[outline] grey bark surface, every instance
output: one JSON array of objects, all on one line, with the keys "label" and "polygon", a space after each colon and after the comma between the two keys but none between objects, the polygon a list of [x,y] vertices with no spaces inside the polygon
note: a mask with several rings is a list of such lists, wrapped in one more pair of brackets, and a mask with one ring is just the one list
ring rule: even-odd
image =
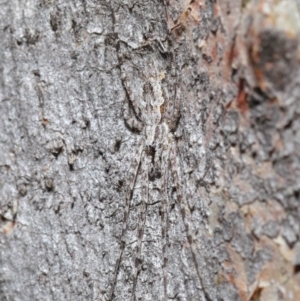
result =
[{"label": "grey bark surface", "polygon": [[[0,2],[0,113],[0,301],[51,300],[132,300],[133,294],[137,300],[227,300],[300,300],[300,243],[299,239],[300,215],[300,113],[299,56],[300,17],[296,1],[190,1],[125,1],[85,0],[61,1],[33,0],[21,1],[12,0]],[[140,168],[132,191],[126,234],[122,235],[129,175],[140,141],[145,138],[144,132],[131,129],[124,117],[124,104],[128,104],[132,115],[138,115],[131,100],[142,98],[142,89],[152,75],[160,78],[164,96],[168,95],[161,109],[165,121],[170,121],[181,172],[183,200],[180,204],[171,163],[161,168],[162,176],[149,174],[144,233],[140,250],[141,258],[136,259],[143,198],[143,176]],[[169,118],[165,111],[179,102],[180,118]],[[163,211],[163,176],[167,178],[167,212]],[[168,258],[166,295],[164,285],[164,254]],[[134,293],[135,269],[140,259],[141,263]],[[163,230],[167,233],[168,242],[164,253]],[[165,230],[161,218],[167,213],[168,222]],[[117,263],[123,242],[125,247],[118,267]],[[141,166],[148,159],[145,151],[141,158]],[[127,93],[124,80],[133,92]]]}]

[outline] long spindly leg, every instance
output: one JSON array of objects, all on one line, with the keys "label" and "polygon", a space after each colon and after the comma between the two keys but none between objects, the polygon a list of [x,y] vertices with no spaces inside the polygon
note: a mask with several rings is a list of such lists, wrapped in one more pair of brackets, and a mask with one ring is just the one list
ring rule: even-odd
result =
[{"label": "long spindly leg", "polygon": [[127,99],[129,99],[132,106],[134,112],[138,118],[142,118],[142,114],[141,109],[146,107],[146,104],[142,97],[139,97],[137,100],[136,98],[132,88],[130,84],[128,84],[125,71],[122,71],[121,73],[122,83],[126,93]]},{"label": "long spindly leg", "polygon": [[112,287],[110,296],[109,300],[112,301],[113,299],[114,291],[116,283],[122,257],[125,247],[126,240],[125,237],[127,231],[128,219],[130,207],[130,202],[132,198],[133,191],[135,184],[143,151],[144,147],[144,139],[141,139],[138,146],[134,159],[131,165],[128,177],[128,181],[129,185],[128,184],[125,196],[125,208],[124,212],[122,229],[121,238],[120,252],[116,263],[115,270]]},{"label": "long spindly leg", "polygon": [[131,114],[128,101],[125,101],[123,107],[123,116],[126,123],[133,131],[136,130],[139,132],[141,132],[143,128],[143,123],[139,120],[132,114]]},{"label": "long spindly leg", "polygon": [[134,77],[138,74],[135,74],[134,70],[138,72],[139,72],[138,68],[131,64],[131,68],[127,65],[128,68],[125,68],[124,59],[124,54],[126,54],[126,50],[121,47],[126,45],[124,44],[129,45],[118,39],[117,44],[117,51],[119,64],[120,64],[122,84],[126,94],[127,99],[129,100],[131,104],[136,115],[140,118],[141,116],[141,108],[145,107],[145,104],[142,98],[140,98],[136,99],[133,90],[127,80],[127,74],[132,74]]},{"label": "long spindly leg", "polygon": [[139,222],[138,231],[138,236],[137,247],[135,263],[134,270],[133,286],[132,293],[132,301],[136,301],[136,297],[135,295],[138,278],[141,268],[142,260],[141,256],[142,242],[144,231],[146,216],[147,207],[149,194],[148,187],[149,183],[148,179],[149,167],[149,157],[146,153],[144,164],[142,164],[142,176],[143,180],[142,187],[142,194],[141,205]]},{"label": "long spindly leg", "polygon": [[210,297],[205,288],[199,265],[197,261],[196,250],[193,240],[193,238],[188,220],[191,214],[189,208],[184,202],[182,190],[182,187],[180,167],[176,153],[176,148],[175,143],[173,140],[170,147],[170,163],[173,176],[176,187],[176,191],[182,217],[185,228],[186,233],[192,256],[196,270],[201,286],[206,298],[210,301],[212,301]]},{"label": "long spindly leg", "polygon": [[164,293],[163,300],[166,301],[167,299],[167,288],[168,264],[167,249],[169,244],[168,235],[168,194],[167,190],[168,184],[168,175],[169,153],[169,147],[164,145],[162,155],[161,162],[162,168],[161,166],[162,176],[162,200],[161,205],[162,239],[163,262],[163,279]]}]

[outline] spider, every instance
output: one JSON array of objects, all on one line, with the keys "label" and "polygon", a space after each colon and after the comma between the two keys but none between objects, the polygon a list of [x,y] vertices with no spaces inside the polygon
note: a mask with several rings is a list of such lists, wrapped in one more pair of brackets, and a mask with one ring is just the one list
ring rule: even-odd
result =
[{"label": "spider", "polygon": [[149,177],[157,175],[161,176],[162,180],[161,223],[162,231],[161,229],[163,260],[162,264],[163,276],[163,300],[167,300],[167,286],[168,260],[167,256],[168,240],[168,235],[167,231],[168,227],[168,184],[167,180],[169,167],[173,176],[178,201],[190,250],[202,288],[204,288],[196,258],[196,251],[187,217],[190,213],[185,204],[182,190],[180,166],[177,154],[175,141],[173,133],[176,129],[180,116],[180,90],[175,86],[175,101],[171,101],[166,88],[162,83],[164,79],[164,73],[158,74],[156,65],[153,63],[153,68],[149,68],[143,84],[140,88],[142,97],[138,100],[131,86],[127,81],[125,73],[121,67],[121,74],[123,86],[127,96],[127,101],[124,102],[123,116],[126,123],[130,129],[141,134],[142,138],[140,140],[128,174],[127,188],[125,194],[125,204],[119,256],[115,266],[115,270],[110,299],[112,301],[114,297],[114,291],[120,266],[126,243],[125,239],[128,226],[128,220],[130,209],[130,205],[132,198],[138,173],[141,172],[143,180],[142,189],[142,196],[139,217],[137,247],[133,276],[132,293],[131,300],[136,301],[136,289],[138,278],[142,263],[141,251],[148,200],[148,189]]}]

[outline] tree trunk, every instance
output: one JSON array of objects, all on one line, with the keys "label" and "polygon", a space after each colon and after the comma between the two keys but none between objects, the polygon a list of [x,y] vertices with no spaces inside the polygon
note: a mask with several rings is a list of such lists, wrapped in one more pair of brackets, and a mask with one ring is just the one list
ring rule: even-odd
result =
[{"label": "tree trunk", "polygon": [[300,300],[300,181],[300,67],[300,25],[299,0],[254,0],[136,1],[79,0],[67,1],[31,0],[23,1],[10,0],[1,3],[1,52],[0,189],[1,234],[0,299],[4,301],[51,300],[165,300],[227,300],[259,300],[263,301]]}]

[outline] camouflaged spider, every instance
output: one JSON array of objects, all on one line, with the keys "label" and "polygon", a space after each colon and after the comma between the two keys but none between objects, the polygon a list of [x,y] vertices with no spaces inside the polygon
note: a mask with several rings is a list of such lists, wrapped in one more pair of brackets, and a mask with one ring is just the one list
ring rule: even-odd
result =
[{"label": "camouflaged spider", "polygon": [[139,142],[128,176],[127,188],[125,196],[125,205],[121,237],[120,252],[116,264],[110,299],[112,301],[114,297],[114,290],[126,242],[125,238],[127,230],[130,205],[138,173],[141,169],[142,177],[142,192],[141,207],[139,217],[137,247],[133,277],[133,286],[131,300],[136,300],[136,290],[137,282],[142,263],[141,251],[148,200],[148,193],[149,177],[151,174],[160,174],[162,179],[161,228],[163,260],[162,264],[163,276],[164,295],[163,300],[167,300],[167,286],[168,260],[167,256],[168,240],[168,183],[167,181],[169,166],[172,173],[181,214],[196,270],[202,287],[202,280],[196,258],[196,251],[194,246],[189,223],[187,217],[190,213],[184,201],[182,190],[180,166],[176,150],[176,146],[173,133],[175,131],[180,115],[180,102],[179,89],[175,89],[175,95],[174,99],[170,99],[168,91],[162,84],[164,77],[164,73],[158,74],[156,66],[154,66],[152,73],[146,77],[142,89],[142,97],[138,99],[134,96],[134,92],[131,86],[127,81],[125,73],[122,71],[122,78],[123,86],[127,95],[127,99],[124,104],[124,119],[129,128],[140,133],[142,137]]}]

